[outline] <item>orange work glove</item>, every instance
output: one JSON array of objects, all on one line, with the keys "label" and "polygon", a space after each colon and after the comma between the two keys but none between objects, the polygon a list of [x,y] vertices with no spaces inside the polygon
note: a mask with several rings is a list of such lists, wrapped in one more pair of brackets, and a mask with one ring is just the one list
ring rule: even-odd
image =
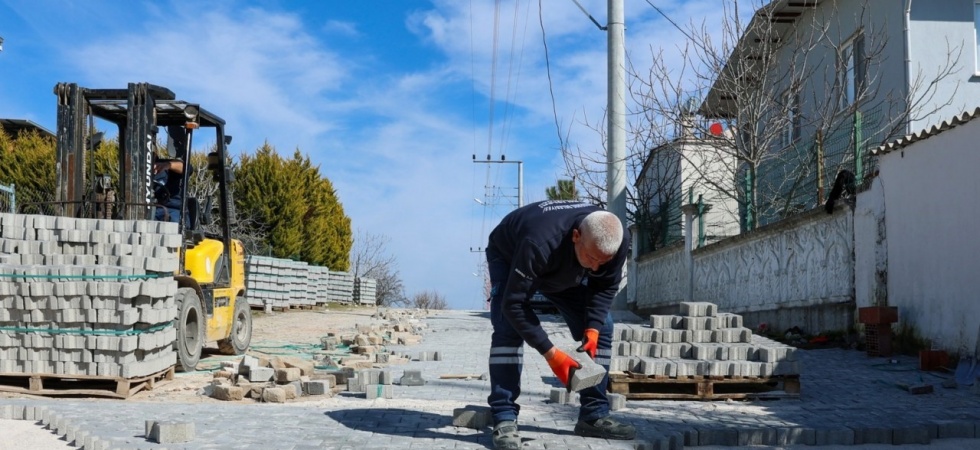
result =
[{"label": "orange work glove", "polygon": [[594,361],[597,350],[599,331],[593,328],[590,328],[585,331],[582,341],[582,345],[576,349],[579,352],[586,352]]},{"label": "orange work glove", "polygon": [[581,368],[581,365],[571,357],[556,347],[554,347],[543,355],[544,356],[552,370],[564,386],[568,387],[570,378],[574,370]]}]

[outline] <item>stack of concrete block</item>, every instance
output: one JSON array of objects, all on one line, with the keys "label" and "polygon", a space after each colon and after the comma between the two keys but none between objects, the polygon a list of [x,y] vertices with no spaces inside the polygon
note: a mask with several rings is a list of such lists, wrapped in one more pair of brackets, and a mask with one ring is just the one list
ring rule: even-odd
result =
[{"label": "stack of concrete block", "polygon": [[386,398],[388,399],[393,398],[393,377],[391,371],[384,369],[362,369],[357,371],[354,377],[347,380],[348,392],[365,393],[367,399]]},{"label": "stack of concrete block", "polygon": [[285,270],[283,275],[279,277],[280,281],[285,284],[289,294],[289,306],[294,307],[314,305],[313,297],[309,296],[309,266],[308,262],[287,260],[285,264]]},{"label": "stack of concrete block", "polygon": [[246,259],[246,290],[249,303],[253,308],[261,308],[268,311],[275,307],[285,309],[289,307],[290,290],[288,286],[281,282],[279,278],[285,270],[286,260],[264,256],[248,255]]},{"label": "stack of concrete block", "polygon": [[336,377],[331,374],[318,373],[312,361],[287,357],[281,358],[261,359],[246,354],[240,361],[224,362],[221,370],[215,372],[211,385],[204,389],[203,393],[219,400],[241,400],[248,398],[263,402],[281,403],[303,396],[327,395],[332,393],[332,388],[336,386]]},{"label": "stack of concrete block", "polygon": [[376,288],[377,284],[375,279],[364,277],[358,277],[355,281],[353,295],[353,301],[360,305],[376,305]]},{"label": "stack of concrete block", "polygon": [[354,275],[348,272],[332,271],[328,271],[327,300],[330,302],[347,304],[353,301],[354,282],[355,280]]},{"label": "stack of concrete block", "polygon": [[680,304],[680,315],[651,315],[649,325],[617,324],[614,330],[613,355],[610,370],[639,373],[652,376],[669,377],[705,376],[748,377],[799,376],[802,368],[795,357],[795,348],[754,334],[749,329],[742,326],[742,316],[728,313],[718,313],[716,305],[706,302],[685,302]]},{"label": "stack of concrete block", "polygon": [[329,277],[329,268],[322,266],[314,266],[310,265],[308,269],[308,279],[307,292],[314,305],[322,305],[328,302],[326,294]]},{"label": "stack of concrete block", "polygon": [[151,375],[172,367],[177,362],[172,342],[177,338],[174,320],[178,312],[175,300],[177,285],[173,275],[179,264],[178,250],[182,240],[176,224],[167,222],[76,218],[32,215],[0,214],[0,374],[32,374],[79,375],[134,378]]},{"label": "stack of concrete block", "polygon": [[300,306],[313,306],[315,297],[310,293],[309,279],[310,267],[306,262],[285,259],[251,255],[246,257],[246,285],[249,301],[251,306],[268,310],[273,308],[284,309]]},{"label": "stack of concrete block", "polygon": [[353,274],[346,272],[331,271],[326,267],[310,265],[306,262],[263,256],[246,256],[246,284],[250,305],[256,308],[263,308],[267,310],[274,308],[286,309],[291,307],[310,306],[331,302],[348,304],[352,302],[367,304],[374,304],[376,295],[373,280],[369,279],[368,285],[364,286],[361,300],[355,299],[355,280]]}]

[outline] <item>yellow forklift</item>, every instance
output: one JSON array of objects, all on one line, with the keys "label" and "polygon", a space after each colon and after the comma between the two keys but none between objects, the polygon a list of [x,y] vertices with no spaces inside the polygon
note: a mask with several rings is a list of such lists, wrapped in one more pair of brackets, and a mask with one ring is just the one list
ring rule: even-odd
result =
[{"label": "yellow forklift", "polygon": [[[174,276],[178,284],[176,299],[179,313],[174,319],[178,338],[174,343],[178,359],[177,368],[186,371],[196,370],[205,342],[217,342],[219,351],[225,354],[243,354],[250,344],[252,329],[251,309],[245,297],[245,252],[241,242],[231,238],[233,206],[228,187],[232,176],[226,155],[231,136],[225,135],[225,121],[194,103],[177,99],[170,89],[146,83],[129,83],[127,89],[89,89],[70,83],[58,83],[54,90],[58,100],[56,163],[56,213],[64,216],[134,220],[153,220],[161,203],[155,196],[154,164],[164,162],[155,150],[166,131],[169,161],[180,162],[185,169],[191,167],[192,143],[195,132],[214,131],[215,147],[207,156],[207,167],[194,170],[208,170],[217,186],[217,206],[208,198],[203,209],[197,199],[188,195],[191,170],[183,170],[182,191],[179,202],[179,227],[182,238],[180,263]],[[86,175],[86,162],[97,146],[102,133],[94,134],[94,118],[117,125],[119,138],[118,177],[114,184],[109,176]]]}]

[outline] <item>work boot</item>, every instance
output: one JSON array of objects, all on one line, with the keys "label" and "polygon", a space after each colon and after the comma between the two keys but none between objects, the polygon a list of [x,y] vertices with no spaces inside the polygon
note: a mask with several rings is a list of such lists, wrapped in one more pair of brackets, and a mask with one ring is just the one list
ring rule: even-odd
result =
[{"label": "work boot", "polygon": [[521,440],[518,433],[518,429],[515,421],[501,421],[494,426],[492,437],[493,445],[495,450],[519,450],[521,446]]},{"label": "work boot", "polygon": [[579,436],[621,440],[631,440],[635,438],[636,431],[635,427],[629,424],[621,423],[607,416],[590,422],[579,420],[574,429],[574,433]]}]

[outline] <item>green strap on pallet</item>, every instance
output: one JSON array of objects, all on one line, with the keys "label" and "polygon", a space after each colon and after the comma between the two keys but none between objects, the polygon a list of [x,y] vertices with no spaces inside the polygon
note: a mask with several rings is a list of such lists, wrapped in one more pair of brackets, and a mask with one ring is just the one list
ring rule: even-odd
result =
[{"label": "green strap on pallet", "polygon": [[123,279],[134,280],[158,278],[160,277],[156,274],[128,275],[40,275],[12,274],[0,273],[0,277],[34,279],[73,279],[92,280]]},{"label": "green strap on pallet", "polygon": [[37,333],[60,334],[83,335],[97,335],[120,336],[125,336],[156,332],[167,328],[173,325],[173,321],[164,323],[142,330],[127,330],[123,331],[113,330],[91,330],[69,329],[40,328],[24,327],[0,327],[0,331],[11,331],[17,333]]}]

